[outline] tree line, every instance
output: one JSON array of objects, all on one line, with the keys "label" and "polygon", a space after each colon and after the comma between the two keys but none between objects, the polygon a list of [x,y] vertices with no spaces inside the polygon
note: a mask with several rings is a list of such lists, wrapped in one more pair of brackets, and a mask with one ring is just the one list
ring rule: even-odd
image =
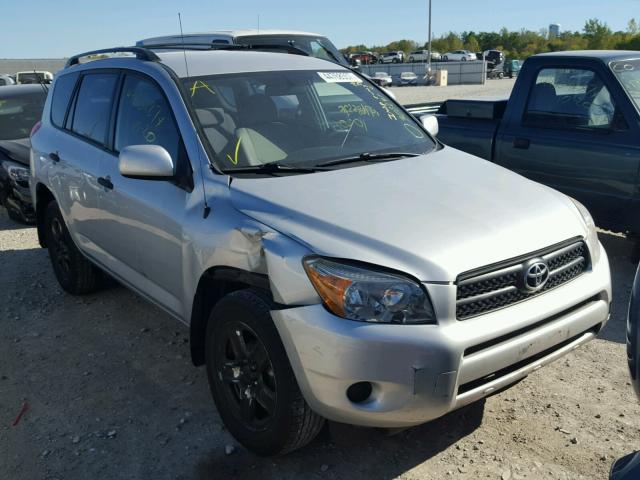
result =
[{"label": "tree line", "polygon": [[[432,50],[443,53],[461,49],[477,52],[492,49],[502,50],[507,57],[523,59],[537,53],[567,50],[594,49],[640,50],[640,26],[635,19],[629,20],[626,31],[613,31],[606,23],[596,19],[588,19],[581,31],[563,31],[556,37],[551,37],[545,28],[537,32],[524,29],[517,31],[510,31],[506,28],[502,28],[499,32],[476,32],[472,31],[459,33],[450,32],[439,37],[432,39]],[[361,45],[349,46],[341,50],[344,54],[366,51],[382,52],[391,51],[403,51],[407,53],[417,50],[429,48],[427,43],[421,44],[415,41],[405,39],[392,42],[384,46],[369,46]]]}]

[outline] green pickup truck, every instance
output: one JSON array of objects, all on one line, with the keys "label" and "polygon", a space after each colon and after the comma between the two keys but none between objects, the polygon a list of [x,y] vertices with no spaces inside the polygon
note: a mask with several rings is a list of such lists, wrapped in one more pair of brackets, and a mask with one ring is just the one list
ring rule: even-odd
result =
[{"label": "green pickup truck", "polygon": [[525,61],[519,74],[510,97],[505,99],[447,100],[438,113],[439,140],[450,146],[482,157],[563,192],[583,203],[593,215],[597,224],[602,228],[638,236],[640,232],[640,51],[571,51],[535,55]]}]

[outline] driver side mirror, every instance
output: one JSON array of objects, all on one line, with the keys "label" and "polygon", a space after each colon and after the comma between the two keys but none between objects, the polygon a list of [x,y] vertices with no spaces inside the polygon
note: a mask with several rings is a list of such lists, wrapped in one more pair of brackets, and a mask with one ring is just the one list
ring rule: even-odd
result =
[{"label": "driver side mirror", "polygon": [[152,180],[166,180],[174,177],[175,173],[175,166],[170,154],[163,147],[156,145],[133,145],[124,148],[120,151],[119,158],[119,172],[125,177]]},{"label": "driver side mirror", "polygon": [[437,117],[434,115],[427,114],[429,115],[423,115],[419,118],[422,125],[429,134],[434,137],[438,136],[439,131],[439,127]]}]

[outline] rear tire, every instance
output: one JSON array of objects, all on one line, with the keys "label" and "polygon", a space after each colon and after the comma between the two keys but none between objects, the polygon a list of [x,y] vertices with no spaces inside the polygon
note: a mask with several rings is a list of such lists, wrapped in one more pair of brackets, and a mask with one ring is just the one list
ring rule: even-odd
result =
[{"label": "rear tire", "polygon": [[448,60],[448,56],[444,56],[443,59],[443,61],[447,62]]},{"label": "rear tire", "polygon": [[70,235],[56,201],[52,201],[46,206],[45,215],[45,237],[47,246],[55,275],[61,287],[67,292],[74,295],[80,295],[95,292],[100,288],[102,279],[100,271],[90,262],[86,259],[76,246]]},{"label": "rear tire", "polygon": [[207,375],[214,402],[225,425],[233,436],[250,451],[262,456],[281,455],[305,446],[317,436],[324,423],[324,418],[312,411],[302,396],[281,340],[270,314],[273,304],[268,292],[255,289],[233,291],[216,304],[210,315],[207,327],[206,356]]}]

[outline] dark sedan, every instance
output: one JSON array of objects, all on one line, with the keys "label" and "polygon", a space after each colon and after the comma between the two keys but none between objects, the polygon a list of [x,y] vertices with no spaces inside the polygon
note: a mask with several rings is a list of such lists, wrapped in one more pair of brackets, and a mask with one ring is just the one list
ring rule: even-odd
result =
[{"label": "dark sedan", "polygon": [[35,219],[29,188],[29,156],[30,146],[29,135],[35,124],[40,120],[47,94],[46,89],[43,85],[13,85],[0,88],[0,204],[6,208],[10,217],[14,220],[25,223],[33,223]]}]

